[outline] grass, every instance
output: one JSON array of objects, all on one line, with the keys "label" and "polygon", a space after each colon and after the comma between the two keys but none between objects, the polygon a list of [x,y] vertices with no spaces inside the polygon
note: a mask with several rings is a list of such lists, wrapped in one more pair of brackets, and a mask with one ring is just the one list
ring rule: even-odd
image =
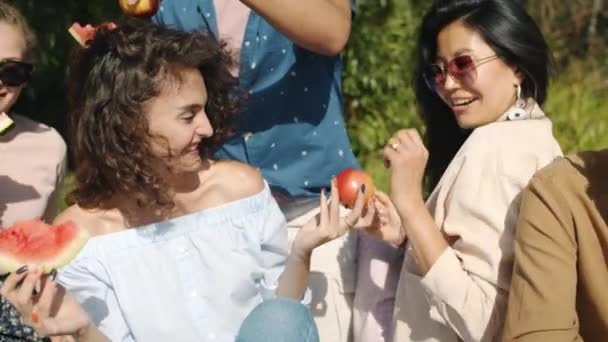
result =
[{"label": "grass", "polygon": [[608,93],[608,81],[605,77],[608,70],[608,63],[604,62],[574,62],[555,82],[550,85],[548,101],[544,107],[548,115],[553,119],[554,127],[554,132],[564,151],[568,153],[592,149],[608,148],[608,101],[605,100]]}]

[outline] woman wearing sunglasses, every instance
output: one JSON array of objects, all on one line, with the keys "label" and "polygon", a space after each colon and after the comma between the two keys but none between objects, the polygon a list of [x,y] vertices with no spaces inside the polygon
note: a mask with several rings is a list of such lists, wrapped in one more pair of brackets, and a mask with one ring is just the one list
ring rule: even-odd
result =
[{"label": "woman wearing sunglasses", "polygon": [[52,221],[57,212],[57,191],[60,187],[66,159],[66,146],[59,134],[51,128],[12,112],[12,108],[29,80],[33,69],[31,62],[35,43],[35,37],[24,18],[17,9],[3,1],[0,2],[0,72],[0,120],[5,123],[0,134],[0,148],[2,161],[0,168],[0,227],[6,227],[17,221],[39,217],[46,221]]},{"label": "woman wearing sunglasses", "polygon": [[[53,129],[12,112],[12,108],[19,97],[31,75],[33,67],[31,63],[35,42],[35,38],[29,26],[18,10],[4,1],[0,1],[0,187],[0,227],[6,227],[19,220],[25,220],[39,217],[47,221],[52,221],[57,212],[57,191],[62,180],[66,156],[66,146],[59,134]],[[37,341],[42,340],[28,327],[23,325],[17,313],[8,303],[4,297],[0,296],[0,341]],[[1,286],[3,277],[0,277]]]},{"label": "woman wearing sunglasses", "polygon": [[[549,50],[541,32],[533,20],[515,0],[480,0],[434,1],[424,18],[419,35],[416,95],[426,126],[426,147],[416,129],[404,129],[394,134],[382,152],[391,172],[391,197],[394,213],[377,207],[380,214],[388,224],[375,231],[377,235],[392,236],[391,242],[405,246],[405,257],[397,290],[394,341],[501,341],[513,259],[514,229],[519,212],[520,194],[535,172],[562,154],[552,134],[552,123],[540,108],[547,94]],[[425,180],[433,191],[425,202],[422,197]],[[389,234],[387,227],[400,227],[396,233]]]}]

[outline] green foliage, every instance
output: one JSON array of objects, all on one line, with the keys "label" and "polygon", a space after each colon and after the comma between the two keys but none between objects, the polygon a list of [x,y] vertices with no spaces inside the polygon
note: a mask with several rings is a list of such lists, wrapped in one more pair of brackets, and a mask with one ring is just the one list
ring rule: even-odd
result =
[{"label": "green foliage", "polygon": [[346,105],[346,116],[353,149],[360,162],[374,177],[380,188],[385,189],[388,185],[386,171],[380,163],[380,149],[393,132],[404,127],[420,127],[421,123],[416,113],[411,73],[416,39],[416,32],[420,16],[430,1],[414,1],[396,0],[392,1],[358,0],[350,41],[344,55],[345,69],[343,83]]},{"label": "green foliage", "polygon": [[544,108],[553,121],[554,125],[554,131],[565,153],[571,153],[584,150],[608,148],[608,102],[606,98],[608,91],[608,81],[605,77],[608,70],[608,64],[606,60],[602,61],[587,60],[587,61],[574,61],[562,72],[550,86],[548,100]]},{"label": "green foliage", "polygon": [[591,53],[598,54],[601,50],[606,48],[606,41],[608,34],[608,7],[601,7],[601,1],[595,0],[566,1],[560,0],[544,0],[542,1],[528,1],[527,7],[529,12],[536,20],[548,41],[553,53],[553,55],[559,66],[564,66],[576,59],[585,59],[591,57]]}]

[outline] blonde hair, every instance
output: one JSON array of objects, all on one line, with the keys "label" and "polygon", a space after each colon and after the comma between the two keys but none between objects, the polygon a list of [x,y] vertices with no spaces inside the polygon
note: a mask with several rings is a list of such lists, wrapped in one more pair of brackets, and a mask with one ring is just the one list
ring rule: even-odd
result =
[{"label": "blonde hair", "polygon": [[25,43],[25,47],[24,56],[26,60],[32,60],[34,56],[34,52],[37,41],[36,37],[33,31],[23,15],[21,13],[16,7],[4,0],[0,0],[0,22],[4,22],[21,30],[22,32]]}]

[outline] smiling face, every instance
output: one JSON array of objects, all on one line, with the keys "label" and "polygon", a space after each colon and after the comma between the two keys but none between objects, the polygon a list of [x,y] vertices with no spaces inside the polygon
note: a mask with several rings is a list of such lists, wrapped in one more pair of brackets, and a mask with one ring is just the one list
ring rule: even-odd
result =
[{"label": "smiling face", "polygon": [[166,79],[159,95],[145,103],[145,114],[148,122],[149,134],[152,138],[151,145],[154,154],[164,160],[174,173],[195,172],[200,169],[202,163],[198,147],[202,140],[213,135],[213,130],[205,110],[205,106],[207,102],[207,93],[205,84],[200,72],[194,68],[178,68],[172,72],[176,75],[164,74]]},{"label": "smiling face", "polygon": [[520,84],[522,80],[520,75],[515,68],[506,64],[499,58],[490,58],[497,54],[477,32],[467,27],[460,21],[456,21],[442,29],[437,37],[437,58],[435,63],[447,70],[448,63],[458,56],[470,56],[475,65],[474,70],[465,77],[456,77],[448,75],[443,85],[436,86],[436,91],[442,99],[452,110],[460,127],[465,128],[475,128],[495,121],[515,103],[516,98],[515,85]]},{"label": "smiling face", "polygon": [[[0,62],[10,60],[23,61],[25,57],[26,45],[25,37],[20,29],[3,21],[0,21],[0,43]],[[0,82],[0,112],[9,112],[12,107],[19,97],[25,85],[24,84],[17,86],[8,86]]]}]

